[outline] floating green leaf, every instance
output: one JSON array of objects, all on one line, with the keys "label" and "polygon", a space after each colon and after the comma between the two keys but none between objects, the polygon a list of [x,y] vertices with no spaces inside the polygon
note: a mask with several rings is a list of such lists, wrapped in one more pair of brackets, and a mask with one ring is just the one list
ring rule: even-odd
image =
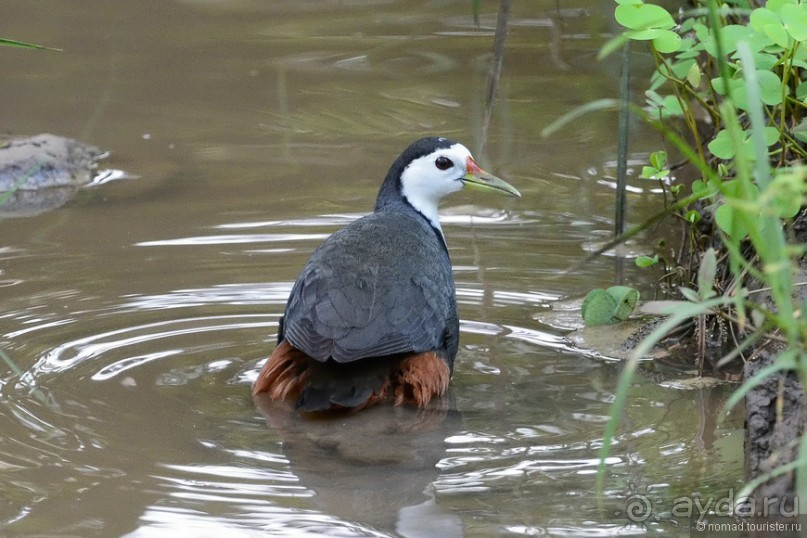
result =
[{"label": "floating green leaf", "polygon": [[620,322],[628,319],[635,308],[639,298],[639,292],[632,288],[624,286],[614,286],[607,289],[595,289],[589,292],[583,302],[581,313],[585,323],[590,326],[611,324]]}]

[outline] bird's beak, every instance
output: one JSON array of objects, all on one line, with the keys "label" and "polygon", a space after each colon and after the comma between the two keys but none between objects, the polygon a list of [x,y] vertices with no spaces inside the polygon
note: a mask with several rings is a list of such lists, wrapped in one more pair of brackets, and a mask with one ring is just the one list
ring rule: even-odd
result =
[{"label": "bird's beak", "polygon": [[498,194],[519,197],[521,196],[518,190],[503,180],[485,171],[478,166],[473,159],[469,157],[466,166],[466,175],[461,180],[467,187],[478,190],[490,192]]}]

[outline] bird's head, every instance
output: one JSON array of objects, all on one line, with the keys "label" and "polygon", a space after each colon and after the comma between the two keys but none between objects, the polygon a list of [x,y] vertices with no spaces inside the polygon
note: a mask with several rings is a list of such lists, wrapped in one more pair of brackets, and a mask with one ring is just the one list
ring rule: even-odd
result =
[{"label": "bird's head", "polygon": [[[519,197],[520,193],[508,183],[484,170],[478,166],[468,149],[460,143],[443,138],[430,137],[419,140],[406,149],[392,166],[380,193],[378,207],[384,203],[383,196],[402,196],[410,205],[423,214],[438,228],[437,209],[440,199],[449,194],[465,188],[505,195]],[[387,183],[393,183],[396,193],[390,192],[392,186]]]}]

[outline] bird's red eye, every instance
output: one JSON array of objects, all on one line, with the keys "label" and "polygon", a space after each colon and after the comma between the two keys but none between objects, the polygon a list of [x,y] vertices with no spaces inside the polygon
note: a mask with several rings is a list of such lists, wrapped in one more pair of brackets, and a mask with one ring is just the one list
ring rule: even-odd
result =
[{"label": "bird's red eye", "polygon": [[450,158],[443,156],[439,156],[435,161],[435,165],[438,169],[442,170],[446,170],[453,167],[453,163]]}]

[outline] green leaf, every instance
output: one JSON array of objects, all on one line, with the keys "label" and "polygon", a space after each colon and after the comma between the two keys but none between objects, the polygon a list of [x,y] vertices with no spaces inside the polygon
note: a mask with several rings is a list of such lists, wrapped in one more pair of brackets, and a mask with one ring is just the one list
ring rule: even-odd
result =
[{"label": "green leaf", "polygon": [[653,39],[653,44],[658,52],[667,54],[675,52],[680,49],[682,40],[678,34],[669,30],[659,30],[659,35]]},{"label": "green leaf", "polygon": [[[755,69],[759,85],[760,97],[763,103],[770,106],[775,106],[782,103],[782,85],[781,80],[777,74],[771,71]],[[748,110],[747,90],[744,79],[738,78],[729,81],[732,96],[736,106],[743,110]],[[726,95],[726,89],[721,77],[711,79],[711,84],[714,90],[721,95]]]},{"label": "green leaf", "polygon": [[751,28],[743,25],[727,25],[720,29],[723,48],[723,52],[728,55],[729,54],[737,49],[737,43],[742,40],[748,42],[753,31]]},{"label": "green leaf", "polygon": [[587,294],[582,304],[581,313],[585,324],[591,326],[611,324],[612,313],[616,307],[616,300],[603,289],[594,289]]},{"label": "green leaf", "polygon": [[685,220],[686,220],[692,224],[695,224],[700,221],[701,217],[701,215],[699,211],[695,210],[688,210],[684,216]]},{"label": "green leaf", "polygon": [[716,295],[713,287],[716,274],[717,266],[716,254],[714,248],[710,248],[703,254],[697,276],[698,293],[701,299],[708,299]]},{"label": "green leaf", "polygon": [[666,166],[667,162],[667,155],[665,151],[657,151],[650,154],[650,162],[652,166],[658,170],[662,169]]},{"label": "green leaf", "polygon": [[760,97],[763,103],[770,106],[775,106],[782,103],[782,82],[778,75],[772,71],[756,69],[756,72],[760,88]]},{"label": "green leaf", "polygon": [[776,24],[769,24],[764,27],[763,32],[767,36],[776,44],[783,48],[789,48],[789,35],[784,26],[780,23]]},{"label": "green leaf", "polygon": [[644,268],[649,267],[658,263],[659,261],[659,256],[655,255],[651,257],[644,255],[638,256],[635,260],[635,264],[637,267]]},{"label": "green leaf", "polygon": [[696,291],[686,287],[679,287],[679,291],[684,298],[689,302],[696,303],[700,302],[700,297]]},{"label": "green leaf", "polygon": [[606,290],[600,289],[591,290],[584,299],[581,309],[581,313],[585,323],[590,326],[611,324],[628,319],[637,304],[639,297],[639,292],[632,288],[624,286],[614,286]]},{"label": "green leaf", "polygon": [[761,70],[772,70],[776,66],[779,61],[779,59],[774,55],[762,52],[758,52],[754,54],[754,61],[757,68]]},{"label": "green leaf", "polygon": [[714,139],[706,145],[707,147],[714,156],[720,159],[728,160],[734,157],[735,151],[730,135],[726,129],[721,129]]},{"label": "green leaf", "polygon": [[643,166],[640,177],[647,179],[655,179],[655,176],[659,170],[652,166]]},{"label": "green leaf", "polygon": [[795,40],[800,42],[807,40],[807,5],[803,4],[798,5],[792,4],[784,5],[779,13],[784,23],[784,27],[787,31]]},{"label": "green leaf", "polygon": [[659,6],[648,4],[620,4],[615,10],[615,19],[622,25],[631,30],[641,30],[654,28],[667,29],[671,28],[675,26],[674,20],[667,10]]},{"label": "green leaf", "polygon": [[793,128],[792,133],[795,138],[803,142],[807,143],[807,118],[804,118],[798,125]]},{"label": "green leaf", "polygon": [[803,102],[807,100],[807,82],[802,82],[797,86],[795,94],[797,99]]},{"label": "green leaf", "polygon": [[765,28],[769,25],[781,25],[781,19],[775,13],[764,7],[760,7],[752,11],[749,20],[751,28],[760,33],[765,33]]},{"label": "green leaf", "polygon": [[624,321],[628,319],[632,313],[639,299],[639,293],[636,289],[625,286],[613,286],[607,289],[607,293],[615,300],[616,306],[612,314],[612,320],[617,321]]},{"label": "green leaf", "polygon": [[683,111],[680,103],[675,95],[669,95],[662,98],[656,91],[649,90],[644,93],[647,97],[647,103],[653,112],[653,115],[663,119],[665,118],[683,115]]},{"label": "green leaf", "polygon": [[775,13],[779,14],[781,10],[785,5],[792,4],[796,4],[798,0],[767,0],[766,7]]},{"label": "green leaf", "polygon": [[766,145],[769,147],[775,144],[779,140],[780,134],[778,129],[774,127],[769,126],[764,128],[764,136]]},{"label": "green leaf", "polygon": [[693,61],[687,73],[686,78],[690,85],[696,88],[700,85],[701,79],[701,71],[698,63]]},{"label": "green leaf", "polygon": [[698,179],[693,182],[691,187],[692,193],[697,195],[702,198],[710,196],[714,194],[716,191],[701,179]]},{"label": "green leaf", "polygon": [[734,208],[727,204],[722,204],[715,212],[715,220],[720,228],[733,240],[738,242],[742,240],[748,233],[747,229]]}]

